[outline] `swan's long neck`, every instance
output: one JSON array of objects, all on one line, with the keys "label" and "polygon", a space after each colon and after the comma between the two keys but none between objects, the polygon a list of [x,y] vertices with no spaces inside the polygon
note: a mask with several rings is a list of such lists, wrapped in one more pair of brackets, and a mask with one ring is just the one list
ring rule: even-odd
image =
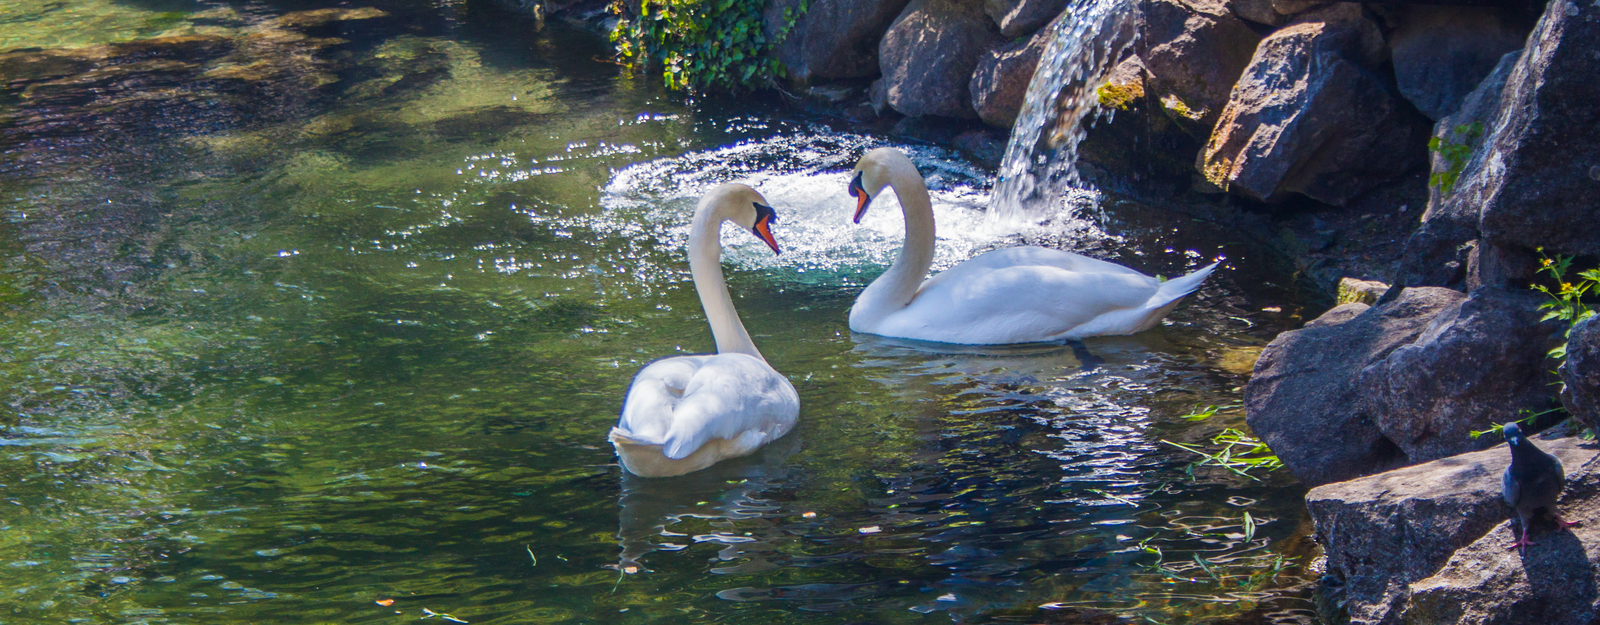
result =
[{"label": "swan's long neck", "polygon": [[695,287],[715,340],[718,353],[744,353],[764,360],[742,323],[733,305],[721,266],[720,226],[726,218],[723,210],[698,210],[692,223],[689,241],[689,257],[691,273]]},{"label": "swan's long neck", "polygon": [[894,189],[902,208],[905,226],[905,240],[900,254],[888,270],[864,290],[861,299],[871,303],[871,309],[887,313],[904,308],[915,297],[932,264],[935,247],[935,223],[930,197],[923,179],[908,159],[894,159],[887,162],[890,187]]}]

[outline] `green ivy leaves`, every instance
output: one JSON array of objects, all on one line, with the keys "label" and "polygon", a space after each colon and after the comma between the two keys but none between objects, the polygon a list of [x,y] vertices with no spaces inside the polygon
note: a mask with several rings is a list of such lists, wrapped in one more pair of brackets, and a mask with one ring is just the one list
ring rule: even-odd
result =
[{"label": "green ivy leaves", "polygon": [[641,0],[637,16],[627,20],[625,4],[619,0],[611,9],[624,17],[610,34],[619,56],[633,66],[660,70],[667,89],[695,92],[714,91],[737,92],[769,86],[785,74],[784,66],[776,59],[766,54],[767,49],[787,36],[797,19],[809,6],[809,0],[802,1],[799,11],[785,9],[783,25],[776,39],[769,41],[763,27],[762,11],[767,0]]}]

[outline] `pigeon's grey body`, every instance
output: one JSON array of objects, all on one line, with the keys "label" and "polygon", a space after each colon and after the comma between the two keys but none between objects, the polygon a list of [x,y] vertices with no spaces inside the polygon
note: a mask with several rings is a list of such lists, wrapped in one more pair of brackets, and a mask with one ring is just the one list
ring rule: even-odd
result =
[{"label": "pigeon's grey body", "polygon": [[1512,461],[1505,471],[1502,480],[1504,500],[1515,509],[1522,529],[1521,539],[1514,544],[1513,548],[1534,544],[1527,540],[1528,522],[1536,518],[1540,509],[1547,509],[1554,515],[1556,506],[1565,484],[1564,470],[1559,460],[1552,455],[1541,450],[1523,435],[1516,423],[1504,425],[1504,433],[1512,455]]}]

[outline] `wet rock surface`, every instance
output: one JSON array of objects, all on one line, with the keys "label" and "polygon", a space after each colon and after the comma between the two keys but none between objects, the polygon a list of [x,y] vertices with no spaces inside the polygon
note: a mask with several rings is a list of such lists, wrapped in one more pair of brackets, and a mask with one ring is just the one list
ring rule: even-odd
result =
[{"label": "wet rock surface", "polygon": [[1359,385],[1380,430],[1404,452],[1410,462],[1425,462],[1482,448],[1498,442],[1491,438],[1471,438],[1470,432],[1484,430],[1515,415],[1539,413],[1552,407],[1546,351],[1563,328],[1557,321],[1540,322],[1543,297],[1529,290],[1486,287],[1441,310],[1414,340],[1361,371]]},{"label": "wet rock surface", "polygon": [[[1510,462],[1509,450],[1501,446],[1313,489],[1306,496],[1319,541],[1326,549],[1328,572],[1344,580],[1346,605],[1351,623],[1588,623],[1587,619],[1478,620],[1496,603],[1507,609],[1506,616],[1554,613],[1530,604],[1535,596],[1562,607],[1585,601],[1580,597],[1545,597],[1553,588],[1529,588],[1526,575],[1550,575],[1538,585],[1595,571],[1568,530],[1554,530],[1553,523],[1537,524],[1527,560],[1505,547],[1513,543],[1514,513],[1501,497],[1501,475]],[[1569,488],[1559,508],[1566,518],[1600,520],[1600,509],[1592,505],[1596,445],[1571,437],[1547,441],[1536,436],[1533,442],[1560,459],[1569,476]],[[1582,583],[1569,588],[1581,596]],[[1582,566],[1572,567],[1575,552]],[[1520,589],[1515,579],[1523,574]],[[1495,583],[1478,585],[1499,577]]]},{"label": "wet rock surface", "polygon": [[1244,392],[1247,420],[1253,431],[1267,443],[1296,477],[1311,486],[1355,478],[1407,464],[1405,452],[1385,436],[1367,405],[1359,379],[1363,368],[1381,361],[1400,347],[1414,342],[1437,314],[1466,297],[1457,291],[1438,288],[1410,288],[1375,306],[1347,304],[1335,308],[1298,330],[1281,334],[1262,352]]},{"label": "wet rock surface", "polygon": [[977,118],[969,86],[980,57],[1001,41],[999,30],[978,4],[953,0],[913,0],[889,28],[879,45],[879,56],[884,78],[886,105],[903,114],[912,117],[929,115],[957,118]]}]

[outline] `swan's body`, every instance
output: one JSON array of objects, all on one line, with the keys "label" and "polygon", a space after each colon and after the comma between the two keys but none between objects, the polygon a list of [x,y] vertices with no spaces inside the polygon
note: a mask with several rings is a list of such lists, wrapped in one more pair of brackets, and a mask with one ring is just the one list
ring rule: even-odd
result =
[{"label": "swan's body", "polygon": [[767,225],[776,219],[759,194],[745,185],[725,184],[708,193],[698,205],[691,228],[689,254],[692,277],[717,345],[717,354],[666,358],[647,365],[636,375],[626,397],[619,422],[608,435],[628,472],[647,477],[678,476],[711,466],[721,460],[746,455],[789,432],[798,419],[799,397],[790,382],[766,363],[739,319],[729,295],[720,264],[721,249],[719,234],[722,222],[732,220],[751,230],[777,250]]},{"label": "swan's body", "polygon": [[859,199],[855,219],[858,223],[870,199],[891,186],[899,197],[906,224],[906,239],[901,253],[889,270],[864,290],[850,311],[849,324],[851,331],[917,340],[964,344],[1006,344],[1077,339],[1093,336],[1132,334],[1152,327],[1185,296],[1195,290],[1214,269],[1215,263],[1184,276],[1166,282],[1119,265],[1064,251],[1038,247],[1007,248],[982,254],[924,281],[934,255],[935,227],[931,201],[925,183],[912,162],[898,150],[882,147],[863,156],[850,190]]}]

